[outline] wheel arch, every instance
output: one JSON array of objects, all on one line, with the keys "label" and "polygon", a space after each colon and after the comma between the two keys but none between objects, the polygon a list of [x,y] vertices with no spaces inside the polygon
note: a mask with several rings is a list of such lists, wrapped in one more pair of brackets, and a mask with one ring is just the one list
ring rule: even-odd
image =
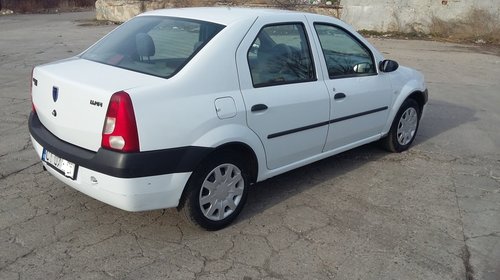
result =
[{"label": "wheel arch", "polygon": [[412,99],[416,101],[419,106],[419,110],[420,114],[419,117],[422,117],[422,114],[424,107],[428,100],[427,90],[422,91],[420,90],[416,90],[410,94],[405,100],[410,99]]},{"label": "wheel arch", "polygon": [[259,172],[259,163],[256,155],[252,148],[248,145],[242,142],[229,142],[222,145],[218,147],[210,154],[208,156],[212,156],[217,153],[228,151],[239,154],[244,160],[241,163],[245,165],[246,170],[247,170],[250,181],[250,183],[255,183],[257,180]]},{"label": "wheel arch", "polygon": [[397,113],[404,102],[408,99],[412,99],[416,101],[419,105],[420,117],[421,118],[424,107],[428,100],[427,89],[420,89],[417,87],[411,87],[408,85],[400,92],[407,92],[407,94],[399,94],[394,102],[390,112],[385,126],[381,137],[384,137],[388,133],[397,114]]},{"label": "wheel arch", "polygon": [[[257,156],[252,148],[248,145],[242,142],[238,142],[234,141],[225,143],[217,147],[211,152],[201,160],[190,176],[189,181],[193,177],[194,171],[200,168],[204,164],[212,157],[217,156],[217,154],[227,152],[236,153],[245,159],[241,161],[248,173],[250,184],[256,183],[257,181],[259,170],[259,164]],[[185,187],[180,197],[177,209],[181,209],[185,204],[188,188]]]}]

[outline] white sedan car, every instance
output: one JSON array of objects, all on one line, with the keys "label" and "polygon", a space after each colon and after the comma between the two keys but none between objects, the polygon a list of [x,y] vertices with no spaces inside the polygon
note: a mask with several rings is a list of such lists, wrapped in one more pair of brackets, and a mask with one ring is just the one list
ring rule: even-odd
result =
[{"label": "white sedan car", "polygon": [[127,211],[140,211],[173,207],[178,207],[190,221],[209,230],[221,229],[231,223],[244,207],[250,185],[310,163],[379,139],[391,151],[400,152],[409,148],[415,137],[428,97],[423,75],[418,72],[387,59],[350,26],[334,18],[307,13],[262,9],[228,8],[220,7],[159,10],[142,14],[123,24],[78,56],[35,67],[32,76],[32,97],[33,109],[29,119],[29,128],[33,145],[45,168],[62,182],[94,198]]}]

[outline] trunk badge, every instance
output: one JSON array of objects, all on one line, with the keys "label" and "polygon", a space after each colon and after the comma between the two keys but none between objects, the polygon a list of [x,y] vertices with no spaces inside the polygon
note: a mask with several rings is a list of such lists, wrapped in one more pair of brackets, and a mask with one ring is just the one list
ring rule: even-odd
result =
[{"label": "trunk badge", "polygon": [[52,95],[54,103],[55,102],[58,100],[58,87],[56,87],[54,86],[52,90]]}]

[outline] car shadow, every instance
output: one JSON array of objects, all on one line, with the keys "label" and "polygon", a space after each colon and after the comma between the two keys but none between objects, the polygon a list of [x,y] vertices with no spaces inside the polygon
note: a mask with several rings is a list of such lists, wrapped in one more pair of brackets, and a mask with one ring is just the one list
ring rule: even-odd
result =
[{"label": "car shadow", "polygon": [[[256,184],[250,188],[247,203],[236,223],[242,222],[251,218],[271,207],[287,200],[308,190],[313,189],[321,184],[321,183],[343,175],[361,167],[365,164],[383,159],[392,154],[385,150],[376,142],[374,142],[339,154],[288,172],[277,176]],[[445,132],[453,129],[465,123],[477,120],[473,109],[448,102],[439,100],[430,100],[427,107],[425,115],[414,143],[415,150],[421,145]]]},{"label": "car shadow", "polygon": [[434,100],[430,99],[425,114],[420,125],[414,145],[418,145],[427,141],[443,133],[466,123],[476,121],[479,119],[475,116],[476,112],[474,109],[441,100]]}]

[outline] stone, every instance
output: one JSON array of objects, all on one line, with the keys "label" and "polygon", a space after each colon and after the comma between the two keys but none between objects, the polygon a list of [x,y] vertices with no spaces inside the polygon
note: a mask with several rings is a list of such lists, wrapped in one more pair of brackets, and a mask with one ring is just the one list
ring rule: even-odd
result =
[{"label": "stone", "polygon": [[158,9],[169,8],[173,7],[174,5],[168,1],[156,0],[147,1],[133,0],[97,0],[95,6],[96,4],[96,20],[106,20],[116,22],[124,22],[137,15],[144,12]]}]

